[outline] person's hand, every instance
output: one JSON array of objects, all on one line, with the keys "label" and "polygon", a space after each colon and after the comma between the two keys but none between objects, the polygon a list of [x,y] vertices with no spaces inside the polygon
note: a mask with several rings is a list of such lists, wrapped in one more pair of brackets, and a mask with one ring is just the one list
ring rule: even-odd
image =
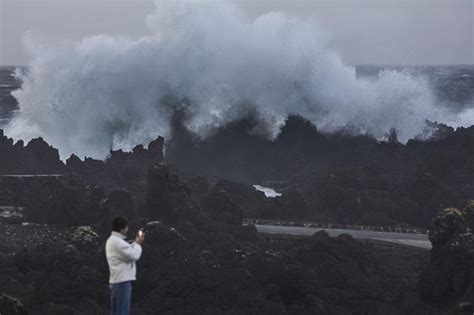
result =
[{"label": "person's hand", "polygon": [[139,231],[135,239],[135,243],[142,245],[144,241],[145,237],[145,234],[141,231]]}]

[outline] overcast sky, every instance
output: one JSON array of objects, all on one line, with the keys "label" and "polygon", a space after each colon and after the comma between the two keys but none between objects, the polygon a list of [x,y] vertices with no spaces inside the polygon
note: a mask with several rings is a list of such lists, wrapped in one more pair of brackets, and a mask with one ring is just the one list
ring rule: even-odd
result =
[{"label": "overcast sky", "polygon": [[[474,45],[473,32],[474,0],[328,0],[324,1],[292,0],[234,0],[252,18],[269,11],[281,11],[310,17],[318,20],[321,26],[332,35],[331,46],[340,52],[346,63],[353,64],[474,64]],[[154,6],[151,0],[124,0],[120,1],[104,0],[90,0],[84,1],[68,0],[45,1],[41,0],[0,0],[0,64],[24,65],[28,63],[28,57],[22,47],[21,40],[26,31],[32,30],[46,36],[56,38],[79,39],[85,36],[102,33],[136,37],[149,34],[145,20],[146,16],[154,11]]]}]

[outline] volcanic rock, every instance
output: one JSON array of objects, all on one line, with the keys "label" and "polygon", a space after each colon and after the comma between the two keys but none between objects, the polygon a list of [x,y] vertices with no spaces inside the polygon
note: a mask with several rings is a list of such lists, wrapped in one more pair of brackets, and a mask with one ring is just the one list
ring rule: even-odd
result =
[{"label": "volcanic rock", "polygon": [[11,296],[6,294],[2,294],[0,297],[0,314],[19,315],[24,315],[28,314],[28,312],[21,301]]},{"label": "volcanic rock", "polygon": [[163,164],[156,164],[148,171],[148,185],[146,201],[147,212],[147,216],[153,219],[162,220],[167,223],[176,223],[180,221],[193,221],[199,212],[198,208],[190,198],[191,190],[180,178],[177,174],[170,172],[169,168]]},{"label": "volcanic rock", "polygon": [[119,216],[123,216],[130,220],[134,219],[137,216],[134,206],[130,193],[124,189],[115,189],[108,193],[103,203],[104,210],[106,214],[106,222],[111,222],[112,218]]},{"label": "volcanic rock", "polygon": [[431,255],[430,262],[421,276],[419,287],[421,297],[426,301],[434,305],[449,306],[454,309],[455,303],[474,302],[474,236],[468,227],[472,224],[470,216],[465,215],[470,212],[471,201],[469,202],[466,209],[448,208],[442,210],[434,220],[429,230],[429,237],[433,247],[431,251]]},{"label": "volcanic rock", "polygon": [[104,198],[104,193],[103,188],[96,186],[87,186],[78,177],[70,176],[55,178],[41,178],[31,179],[32,183],[23,188],[27,190],[22,198],[24,202],[24,219],[28,221],[42,223],[72,225],[90,224],[100,222],[103,217],[103,212],[101,208],[101,202]]},{"label": "volcanic rock", "polygon": [[219,189],[215,189],[209,193],[207,197],[201,201],[201,206],[204,211],[210,214],[211,217],[216,220],[223,223],[233,225],[242,225],[243,212],[241,208],[234,202],[230,199],[228,194],[223,190]]},{"label": "volcanic rock", "polygon": [[465,214],[461,211],[456,208],[446,208],[441,211],[438,216],[434,218],[433,222],[429,230],[429,238],[433,246],[444,245],[454,237],[454,236],[468,232],[467,231],[467,224]]}]

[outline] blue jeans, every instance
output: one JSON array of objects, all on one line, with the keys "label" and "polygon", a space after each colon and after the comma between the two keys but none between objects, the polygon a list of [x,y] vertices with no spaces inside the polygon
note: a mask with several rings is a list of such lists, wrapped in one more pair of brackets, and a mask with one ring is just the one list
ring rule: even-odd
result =
[{"label": "blue jeans", "polygon": [[127,281],[119,283],[109,284],[109,287],[111,291],[111,315],[127,315],[130,313],[131,295],[131,281]]}]

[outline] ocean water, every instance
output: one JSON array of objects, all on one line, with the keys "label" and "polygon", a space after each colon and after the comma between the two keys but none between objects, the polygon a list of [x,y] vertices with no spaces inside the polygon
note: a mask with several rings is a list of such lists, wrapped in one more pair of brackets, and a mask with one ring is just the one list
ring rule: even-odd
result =
[{"label": "ocean water", "polygon": [[[429,82],[429,86],[436,98],[436,106],[446,109],[453,113],[460,113],[467,109],[472,109],[474,106],[474,65],[438,66],[386,66],[363,65],[355,67],[357,77],[367,79],[372,79],[377,80],[379,75],[383,75],[386,70],[392,70],[409,75],[406,77],[415,78],[419,77]],[[11,94],[11,92],[21,88],[21,82],[14,77],[15,67],[9,66],[0,67],[0,128],[6,126],[18,108],[17,100]],[[390,88],[390,93],[396,93],[396,88]],[[87,153],[93,156],[95,147]],[[61,148],[61,142],[56,143],[52,143]],[[394,113],[392,111],[387,113],[388,118]],[[388,106],[379,110],[391,110]],[[340,85],[338,89],[345,89],[344,85]],[[100,137],[95,131],[93,137]],[[88,98],[87,92],[81,97]],[[301,116],[305,116],[305,112],[301,112]],[[138,139],[134,142],[140,142],[142,140]],[[55,106],[61,106],[61,104],[55,104]],[[102,157],[99,153],[96,157]],[[24,71],[27,69],[23,68],[20,70]],[[109,152],[107,148],[104,152]],[[133,106],[130,111],[133,112]],[[140,84],[148,84],[144,82]]]},{"label": "ocean water", "polygon": [[342,130],[356,134],[368,134],[380,140],[386,139],[391,129],[395,129],[402,144],[418,136],[430,137],[426,133],[426,120],[441,122],[455,127],[474,125],[473,92],[473,66],[409,67],[351,66],[346,63],[343,55],[331,46],[331,35],[319,25],[317,20],[279,12],[267,12],[248,22],[240,8],[231,2],[221,1],[204,4],[193,1],[156,1],[156,10],[145,18],[149,34],[138,39],[103,34],[70,41],[43,41],[40,36],[26,36],[22,42],[31,59],[27,69],[21,70],[22,88],[13,94],[20,103],[20,109],[11,117],[16,105],[8,93],[18,83],[12,82],[11,69],[5,68],[2,111],[4,117],[11,120],[5,127],[5,133],[15,139],[27,140],[40,136],[58,149],[62,158],[67,158],[71,153],[103,159],[108,155],[110,149],[130,150],[138,144],[147,143],[160,135],[168,139],[173,136],[173,120],[177,109],[186,116],[182,124],[202,140],[212,135],[216,129],[244,118],[253,117],[257,125],[249,132],[271,139],[276,137],[288,115],[300,115],[313,123],[323,132],[329,133]]},{"label": "ocean water", "polygon": [[11,116],[12,112],[18,108],[17,102],[11,94],[12,91],[19,88],[22,83],[14,78],[14,67],[0,67],[0,123],[7,120]]},{"label": "ocean water", "polygon": [[[405,71],[409,73],[413,76],[422,76],[429,79],[433,90],[440,101],[440,106],[447,104],[454,107],[453,110],[462,110],[467,108],[474,107],[474,65],[433,66],[389,66],[367,65],[356,66],[356,72],[359,77],[376,77],[383,69],[388,70]],[[18,109],[18,103],[11,94],[13,90],[20,88],[21,82],[14,77],[15,66],[0,66],[0,119],[6,120],[11,116],[12,112]]]},{"label": "ocean water", "polygon": [[377,76],[381,70],[386,69],[401,71],[405,71],[409,73],[413,76],[422,76],[428,79],[433,90],[439,101],[439,105],[444,105],[449,104],[453,110],[463,110],[474,106],[474,65],[456,65],[434,66],[384,66],[365,65],[356,67],[357,75],[362,76]]}]

